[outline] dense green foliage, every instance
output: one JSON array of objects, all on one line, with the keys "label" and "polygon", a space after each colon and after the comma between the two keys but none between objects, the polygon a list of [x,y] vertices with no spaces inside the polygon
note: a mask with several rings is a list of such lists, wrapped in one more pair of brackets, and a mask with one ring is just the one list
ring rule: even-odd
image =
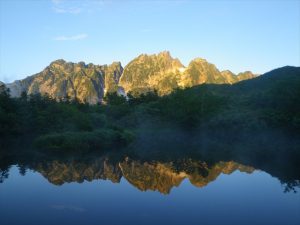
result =
[{"label": "dense green foliage", "polygon": [[77,101],[70,101],[58,102],[48,96],[34,95],[27,96],[23,93],[21,98],[10,98],[9,92],[2,92],[0,95],[0,114],[1,124],[0,131],[2,144],[6,144],[20,139],[31,140],[37,148],[54,150],[61,149],[72,149],[76,150],[83,149],[101,149],[124,146],[133,140],[133,134],[117,126],[109,116],[104,111],[104,107],[100,106],[91,106],[87,104],[82,104]]},{"label": "dense green foliage", "polygon": [[107,129],[96,130],[91,132],[91,131],[72,132],[54,133],[43,135],[35,140],[35,145],[40,148],[43,149],[59,150],[61,149],[69,151],[69,150],[82,151],[107,148],[114,148],[126,145],[132,138],[132,134],[129,132],[116,129],[112,129],[106,128]]},{"label": "dense green foliage", "polygon": [[137,145],[141,140],[146,144],[147,140],[152,143],[171,139],[175,144],[179,133],[174,136],[175,130],[180,132],[181,138],[186,135],[190,137],[195,135],[195,139],[184,138],[191,142],[195,142],[199,145],[199,137],[207,137],[206,141],[218,137],[222,142],[234,140],[248,134],[262,134],[267,131],[278,132],[299,141],[300,121],[300,105],[298,100],[300,96],[300,68],[290,67],[284,67],[254,79],[231,85],[219,85],[207,84],[185,89],[176,89],[170,95],[160,96],[155,92],[150,92],[137,96],[129,92],[126,98],[115,93],[108,93],[104,99],[106,104],[92,105],[66,100],[58,102],[48,96],[32,95],[28,96],[24,94],[19,98],[11,98],[6,90],[0,94],[0,140],[2,144],[21,142],[25,140],[30,144],[34,143],[36,148],[56,150],[63,149],[86,150],[99,149],[108,149],[119,148],[128,144]]}]

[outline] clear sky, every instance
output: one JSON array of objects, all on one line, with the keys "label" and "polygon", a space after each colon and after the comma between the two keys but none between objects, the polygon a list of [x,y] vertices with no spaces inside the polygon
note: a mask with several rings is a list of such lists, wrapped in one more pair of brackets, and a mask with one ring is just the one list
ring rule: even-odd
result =
[{"label": "clear sky", "polygon": [[51,61],[62,58],[68,61],[102,64],[109,64],[113,61],[121,61],[123,66],[135,57],[143,53],[157,53],[164,50],[169,50],[172,56],[179,58],[184,65],[188,65],[189,61],[197,57],[204,58],[213,63],[221,70],[229,69],[235,73],[248,70],[258,73],[263,73],[275,68],[287,65],[300,66],[300,0],[285,0],[223,1],[219,0],[209,1],[168,0],[136,1],[102,1],[42,0],[0,0],[0,81],[9,82],[39,72],[48,65]]}]

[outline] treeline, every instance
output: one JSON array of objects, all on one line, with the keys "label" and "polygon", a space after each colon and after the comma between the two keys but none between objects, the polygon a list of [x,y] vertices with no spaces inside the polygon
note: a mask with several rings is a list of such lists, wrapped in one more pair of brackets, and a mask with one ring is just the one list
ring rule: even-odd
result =
[{"label": "treeline", "polygon": [[104,106],[83,104],[75,100],[67,100],[58,102],[46,95],[41,96],[39,94],[27,96],[24,92],[20,98],[11,98],[9,94],[9,90],[0,93],[0,138],[2,145],[21,143],[25,142],[32,143],[34,147],[45,149],[58,150],[62,149],[67,150],[83,150],[111,148],[118,148],[126,145],[132,141],[133,137],[133,133],[128,130],[118,126],[106,112]]}]

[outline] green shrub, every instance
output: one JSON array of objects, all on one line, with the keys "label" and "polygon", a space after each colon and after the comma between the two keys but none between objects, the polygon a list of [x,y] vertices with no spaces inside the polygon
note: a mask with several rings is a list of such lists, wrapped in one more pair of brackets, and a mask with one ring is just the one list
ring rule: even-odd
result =
[{"label": "green shrub", "polygon": [[87,131],[81,132],[72,132],[54,133],[43,135],[34,140],[34,144],[37,148],[41,149],[52,150],[85,151],[92,150],[99,150],[112,149],[128,145],[134,139],[134,135],[130,132],[125,130],[106,129],[102,129],[91,132]]}]

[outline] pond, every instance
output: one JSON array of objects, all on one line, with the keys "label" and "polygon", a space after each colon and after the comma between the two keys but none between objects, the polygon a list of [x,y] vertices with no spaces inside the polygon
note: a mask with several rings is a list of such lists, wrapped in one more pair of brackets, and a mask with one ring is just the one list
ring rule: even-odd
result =
[{"label": "pond", "polygon": [[299,180],[282,181],[282,177],[274,176],[273,170],[265,171],[252,165],[245,165],[232,160],[220,161],[205,161],[199,158],[161,159],[142,159],[125,156],[94,155],[87,157],[76,157],[72,156],[60,157],[32,157],[6,158],[1,160],[0,207],[1,225],[28,224],[32,225],[75,224],[174,224],[257,224],[287,225],[300,224],[300,205]]}]

